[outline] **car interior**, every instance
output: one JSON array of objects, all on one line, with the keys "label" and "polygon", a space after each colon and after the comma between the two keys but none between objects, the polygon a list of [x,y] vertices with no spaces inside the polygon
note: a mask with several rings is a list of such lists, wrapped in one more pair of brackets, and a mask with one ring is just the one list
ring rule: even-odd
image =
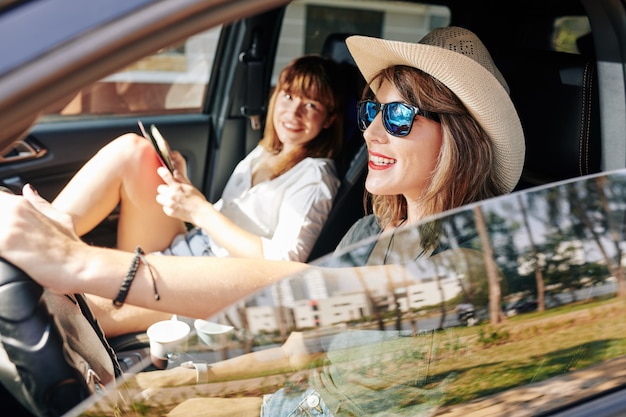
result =
[{"label": "car interior", "polygon": [[[463,26],[472,30],[483,40],[507,82],[525,133],[526,157],[522,177],[516,189],[520,191],[578,177],[623,168],[626,164],[626,104],[624,98],[624,65],[626,52],[626,21],[623,0],[533,0],[516,3],[492,1],[436,0],[418,2],[429,7],[442,7],[450,13],[444,24]],[[293,18],[287,5],[244,18],[222,27],[216,42],[204,99],[196,112],[175,111],[165,114],[126,110],[127,114],[64,115],[62,111],[72,98],[65,97],[46,111],[26,134],[13,135],[22,139],[0,158],[0,185],[18,194],[23,184],[30,183],[47,199],[52,199],[80,166],[112,138],[128,131],[137,131],[137,120],[157,125],[172,146],[187,158],[190,179],[212,202],[217,200],[233,168],[256,144],[262,135],[266,101],[272,87],[272,78],[280,69],[280,39],[290,34],[285,28]],[[369,209],[363,182],[367,173],[367,150],[355,121],[354,107],[365,85],[345,45],[345,38],[363,29],[333,15],[332,23],[321,25],[307,52],[324,54],[342,64],[354,82],[344,121],[345,130],[344,147],[336,162],[341,184],[328,219],[307,261],[313,262],[332,252],[349,227]],[[83,334],[96,334],[93,343],[102,346],[86,361],[100,363],[110,361],[100,373],[115,378],[145,359],[147,340],[145,332],[107,340],[94,324],[94,317],[87,317],[86,323],[69,320],[67,326],[75,326],[72,339],[76,358],[83,359],[86,351],[78,346]],[[97,229],[84,237],[91,244],[115,247],[116,213],[112,213]],[[39,292],[20,274],[5,272],[9,278],[1,284],[21,282],[13,296],[23,305],[32,304]],[[23,395],[20,401],[36,409],[57,407],[41,395],[52,381],[36,378],[32,394]],[[90,315],[79,296],[53,298],[62,317]],[[60,402],[60,409],[79,402],[98,388],[80,389],[76,400],[74,388],[69,385],[52,399]],[[333,9],[327,2],[295,0],[292,4],[299,6]],[[101,98],[104,90],[91,89],[92,99],[82,90],[84,108]],[[21,388],[0,385],[0,398],[13,398]],[[19,404],[12,404],[17,415],[32,415]],[[358,10],[361,2],[349,1],[340,4]],[[19,359],[42,367],[29,355]],[[0,323],[0,334],[15,330]],[[556,29],[567,27],[565,35]],[[59,374],[73,371],[61,368]],[[433,18],[432,26],[442,21]]]},{"label": "car interior", "polygon": [[[605,14],[594,12],[595,7],[587,2],[553,1],[546,3],[537,1],[517,9],[486,2],[485,11],[478,17],[459,2],[440,2],[451,11],[449,24],[470,27],[484,40],[508,83],[525,132],[527,152],[523,175],[516,189],[520,189],[621,167],[619,156],[601,136],[620,128],[618,118],[600,118],[600,109],[610,107],[617,111],[615,94],[599,77],[612,78],[615,67],[605,64],[599,72],[597,61],[610,62],[614,60],[603,47],[597,48],[592,34],[599,30],[605,36],[614,36],[604,24]],[[217,48],[223,51],[222,65],[232,65],[231,70],[217,71],[207,87],[211,95],[201,114],[170,114],[166,116],[140,116],[145,124],[156,123],[175,148],[180,150],[188,160],[190,179],[204,191],[211,202],[217,199],[233,167],[259,140],[263,129],[252,125],[263,119],[264,101],[271,88],[271,61],[265,57],[276,53],[276,48],[269,41],[284,12],[279,9],[232,24],[225,32]],[[25,182],[33,183],[44,197],[52,199],[75,171],[108,140],[127,131],[136,131],[136,117],[120,117],[87,122],[67,116],[62,125],[56,120],[43,118],[23,141],[21,146],[35,151],[38,157],[18,164],[2,163],[0,172],[2,184],[17,193]],[[346,148],[337,162],[342,183],[333,212],[309,260],[331,252],[349,225],[368,209],[362,197],[364,163],[359,152],[359,131],[346,132]],[[558,51],[553,46],[554,22],[569,16],[584,17],[594,30],[585,32],[573,42],[577,53]],[[349,67],[353,64],[342,40],[349,32],[326,33],[319,50],[313,52],[331,56]],[[116,217],[112,216],[86,238],[96,244],[114,246]],[[247,58],[240,61],[227,56],[234,41],[239,43]],[[498,35],[504,29],[493,22],[507,22],[509,37]],[[82,138],[81,152],[65,149]],[[346,126],[354,126],[352,112],[347,110]],[[16,149],[15,156],[23,159],[23,153]],[[244,85],[259,85],[263,87],[251,89]],[[510,15],[517,18],[511,23]]]}]

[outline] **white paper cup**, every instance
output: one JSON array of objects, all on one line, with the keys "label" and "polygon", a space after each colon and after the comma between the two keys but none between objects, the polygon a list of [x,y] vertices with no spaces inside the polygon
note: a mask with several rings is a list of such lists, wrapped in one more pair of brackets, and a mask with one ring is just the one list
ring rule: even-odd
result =
[{"label": "white paper cup", "polygon": [[167,368],[168,355],[179,349],[190,333],[190,329],[189,325],[182,321],[174,320],[164,320],[153,324],[147,329],[147,333],[150,343],[150,352],[152,361],[156,368],[163,369]]},{"label": "white paper cup", "polygon": [[228,333],[232,331],[235,327],[198,319],[194,321],[194,327],[200,340],[210,348],[214,350],[222,349],[227,344]]}]

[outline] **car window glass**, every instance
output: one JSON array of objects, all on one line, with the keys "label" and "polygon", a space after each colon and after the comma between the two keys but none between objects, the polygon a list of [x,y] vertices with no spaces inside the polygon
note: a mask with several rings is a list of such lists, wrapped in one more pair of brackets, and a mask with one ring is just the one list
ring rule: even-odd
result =
[{"label": "car window glass", "polygon": [[189,38],[181,43],[162,50],[153,55],[144,58],[113,74],[83,89],[73,97],[55,105],[44,111],[44,119],[49,121],[63,117],[109,116],[135,114],[149,115],[154,114],[187,113],[199,112],[203,107],[207,85],[211,73],[212,65],[221,27],[217,27]]},{"label": "car window glass", "polygon": [[585,52],[580,50],[586,45],[581,45],[580,41],[591,32],[589,21],[586,16],[566,16],[555,19],[554,24],[554,29],[552,42],[552,46],[555,51],[573,53],[579,54]]},{"label": "car window glass", "polygon": [[[623,383],[623,363],[626,356],[626,305],[626,281],[621,260],[626,208],[626,170],[511,194],[456,209],[418,226],[408,226],[354,244],[315,262],[318,267],[265,288],[208,320],[185,343],[171,351],[169,369],[188,361],[212,364],[220,373],[211,375],[211,383],[174,387],[181,375],[171,372],[166,384],[163,375],[146,373],[122,386],[98,406],[101,411],[115,406],[124,408],[124,415],[136,415],[121,398],[133,398],[138,411],[169,410],[189,398],[224,398],[223,407],[229,407],[228,398],[258,396],[285,388],[289,393],[314,386],[325,402],[360,415],[467,415],[488,408],[499,414],[548,411],[594,395],[609,380]],[[262,365],[264,351],[287,344],[285,351],[293,352],[294,340],[322,357],[293,356],[290,367],[270,370]],[[216,364],[226,358],[236,358],[249,352],[258,353],[259,367],[234,368],[232,376]],[[363,266],[375,247],[385,252],[385,261]]]}]

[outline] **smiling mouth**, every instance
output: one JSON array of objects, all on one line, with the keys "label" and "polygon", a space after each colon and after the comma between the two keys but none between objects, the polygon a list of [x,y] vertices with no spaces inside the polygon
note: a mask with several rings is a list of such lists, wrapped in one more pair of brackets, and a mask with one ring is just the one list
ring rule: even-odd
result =
[{"label": "smiling mouth", "polygon": [[291,130],[301,130],[302,128],[303,127],[299,124],[291,122],[282,122],[283,126],[288,129]]},{"label": "smiling mouth", "polygon": [[379,156],[370,155],[369,160],[371,165],[372,164],[378,166],[387,166],[395,164],[397,161],[396,159],[388,158],[386,158]]}]

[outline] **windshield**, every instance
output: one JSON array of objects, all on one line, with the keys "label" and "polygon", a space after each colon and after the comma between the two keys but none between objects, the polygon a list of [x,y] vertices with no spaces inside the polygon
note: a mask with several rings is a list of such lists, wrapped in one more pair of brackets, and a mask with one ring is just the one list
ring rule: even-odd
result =
[{"label": "windshield", "polygon": [[[533,415],[554,409],[624,381],[623,375],[617,375],[626,361],[626,284],[622,264],[626,179],[625,170],[512,194],[450,212],[415,227],[405,227],[351,246],[318,261],[315,268],[270,287],[211,318],[209,330],[196,326],[189,339],[171,351],[167,371],[143,372],[114,388],[107,397],[88,406],[90,415],[154,415],[193,403],[191,399],[210,401],[260,397],[278,391],[290,393],[314,389],[320,402],[310,401],[309,408],[328,407],[336,415],[438,415],[453,416],[482,415],[487,407],[496,414],[527,410]],[[208,364],[208,383],[186,380],[177,371],[186,361]],[[289,361],[278,363],[277,351]]]}]

